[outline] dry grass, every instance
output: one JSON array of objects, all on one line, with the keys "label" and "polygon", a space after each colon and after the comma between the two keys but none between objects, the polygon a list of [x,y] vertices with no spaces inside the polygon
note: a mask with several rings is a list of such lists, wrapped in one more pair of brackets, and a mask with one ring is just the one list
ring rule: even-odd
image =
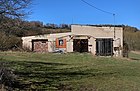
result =
[{"label": "dry grass", "polygon": [[[0,54],[0,58],[1,58],[0,62],[4,62],[8,63],[4,66],[8,67],[13,70],[14,74],[18,75],[17,79],[23,86],[22,90],[24,89],[25,91],[30,90],[58,90],[65,91],[69,90],[76,91],[139,91],[140,89],[140,61],[139,59],[134,61],[129,61],[125,59],[119,59],[108,57],[94,57],[90,54],[86,53],[81,54],[77,53],[61,54],[44,54],[20,52],[1,52]],[[132,52],[131,57],[132,57],[132,59],[134,54]],[[17,87],[16,87],[16,89],[21,89]]]}]

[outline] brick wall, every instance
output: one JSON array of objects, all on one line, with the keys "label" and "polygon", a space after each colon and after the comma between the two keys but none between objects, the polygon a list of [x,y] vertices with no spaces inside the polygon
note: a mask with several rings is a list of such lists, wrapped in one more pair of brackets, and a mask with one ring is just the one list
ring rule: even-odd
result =
[{"label": "brick wall", "polygon": [[36,40],[32,42],[33,47],[33,51],[36,52],[48,52],[48,41],[44,40]]}]

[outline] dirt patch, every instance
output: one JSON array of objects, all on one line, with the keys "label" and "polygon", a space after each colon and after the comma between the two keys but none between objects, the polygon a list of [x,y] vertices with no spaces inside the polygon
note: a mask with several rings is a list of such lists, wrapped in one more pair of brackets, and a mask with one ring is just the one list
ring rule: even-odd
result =
[{"label": "dirt patch", "polygon": [[140,54],[140,51],[131,51],[131,52],[136,54]]}]

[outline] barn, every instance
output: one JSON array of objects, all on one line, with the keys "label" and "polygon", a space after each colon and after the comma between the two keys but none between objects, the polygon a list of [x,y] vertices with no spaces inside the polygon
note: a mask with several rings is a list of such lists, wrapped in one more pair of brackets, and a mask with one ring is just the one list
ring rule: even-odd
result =
[{"label": "barn", "polygon": [[71,32],[63,33],[45,34],[44,35],[32,36],[22,37],[23,44],[23,48],[27,48],[32,51],[35,52],[55,52],[59,51],[66,52],[89,52],[93,54],[93,55],[102,56],[122,56],[123,42],[123,27],[119,26],[110,26],[86,25],[71,25]]}]

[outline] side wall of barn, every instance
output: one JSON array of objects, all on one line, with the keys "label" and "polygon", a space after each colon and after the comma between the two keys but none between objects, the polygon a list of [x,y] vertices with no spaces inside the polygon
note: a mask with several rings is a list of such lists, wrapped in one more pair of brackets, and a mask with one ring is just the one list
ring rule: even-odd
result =
[{"label": "side wall of barn", "polygon": [[92,36],[89,40],[89,44],[93,46],[89,46],[89,48],[93,54],[96,54],[96,39],[101,39],[105,38],[103,39],[112,38],[113,40],[113,52],[115,55],[116,56],[120,56],[122,55],[123,43],[123,28],[121,27],[102,27],[90,26],[76,25],[72,25],[71,27],[72,33],[80,35],[87,35]]}]

